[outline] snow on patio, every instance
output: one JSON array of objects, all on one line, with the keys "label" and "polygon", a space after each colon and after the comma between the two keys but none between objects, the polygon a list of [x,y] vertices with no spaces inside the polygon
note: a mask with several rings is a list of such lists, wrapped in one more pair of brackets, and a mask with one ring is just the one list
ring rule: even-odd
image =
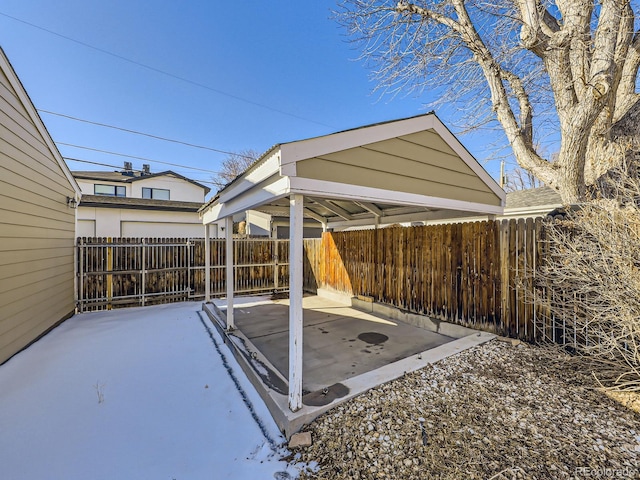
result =
[{"label": "snow on patio", "polygon": [[288,452],[282,446],[285,442],[261,400],[200,310],[200,303],[174,304],[76,315],[0,367],[0,462],[3,478],[18,479],[58,478],[67,480],[152,478],[157,479],[289,478],[297,476],[297,470],[279,459]]}]

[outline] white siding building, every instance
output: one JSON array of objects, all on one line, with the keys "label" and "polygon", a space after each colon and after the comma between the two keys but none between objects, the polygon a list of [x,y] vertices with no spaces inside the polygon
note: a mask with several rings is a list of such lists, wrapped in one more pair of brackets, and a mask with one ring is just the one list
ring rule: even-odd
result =
[{"label": "white siding building", "polygon": [[78,210],[77,236],[85,237],[204,237],[202,222],[197,213],[210,189],[190,179],[171,171],[150,174],[148,167],[144,166],[142,171],[135,171],[128,166],[123,171],[107,172],[87,171],[73,173],[82,191],[82,197]]}]

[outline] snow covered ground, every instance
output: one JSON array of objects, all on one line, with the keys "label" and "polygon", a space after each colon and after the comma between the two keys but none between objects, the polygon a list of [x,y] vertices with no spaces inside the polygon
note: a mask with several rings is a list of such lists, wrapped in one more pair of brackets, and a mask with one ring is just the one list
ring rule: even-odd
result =
[{"label": "snow covered ground", "polygon": [[280,459],[286,452],[282,446],[285,442],[263,403],[208,320],[200,311],[200,303],[182,303],[77,315],[0,367],[0,478],[16,480],[47,479],[83,480],[90,479],[284,479],[298,475],[296,469]]}]

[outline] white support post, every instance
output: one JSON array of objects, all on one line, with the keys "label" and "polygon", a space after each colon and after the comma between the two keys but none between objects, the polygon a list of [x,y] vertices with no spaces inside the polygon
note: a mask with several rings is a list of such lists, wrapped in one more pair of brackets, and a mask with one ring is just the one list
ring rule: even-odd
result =
[{"label": "white support post", "polygon": [[205,224],[205,281],[205,303],[209,303],[211,298],[210,283],[210,247],[211,240],[210,231],[210,224]]},{"label": "white support post", "polygon": [[227,301],[226,322],[227,330],[231,330],[235,329],[233,306],[234,296],[234,281],[233,242],[233,217],[225,217],[225,227],[226,271],[226,295]]},{"label": "white support post", "polygon": [[290,294],[289,319],[289,408],[293,412],[302,409],[302,382],[303,360],[303,317],[302,294],[303,268],[303,195],[293,193],[290,197],[290,227],[289,290]]}]

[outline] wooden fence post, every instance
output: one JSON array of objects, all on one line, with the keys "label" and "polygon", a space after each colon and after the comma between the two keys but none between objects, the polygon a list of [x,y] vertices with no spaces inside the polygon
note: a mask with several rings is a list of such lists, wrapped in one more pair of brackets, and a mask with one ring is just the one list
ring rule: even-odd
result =
[{"label": "wooden fence post", "polygon": [[145,238],[143,238],[141,248],[142,255],[141,262],[141,306],[145,306],[146,281],[146,243]]},{"label": "wooden fence post", "polygon": [[[113,283],[113,274],[106,274],[107,292],[107,311],[112,309]],[[107,245],[107,272],[113,271],[113,249],[111,245]],[[112,238],[108,236],[107,240],[107,244],[112,244]]]},{"label": "wooden fence post", "polygon": [[79,280],[78,285],[78,303],[80,313],[84,312],[84,301],[83,303],[84,295],[84,257],[83,238],[79,236],[78,241],[77,249],[79,258],[78,276]]},{"label": "wooden fence post", "polygon": [[500,248],[500,276],[501,282],[500,286],[501,304],[501,324],[502,330],[500,333],[504,335],[508,330],[510,318],[510,305],[509,260],[509,220],[501,220],[499,225],[500,231],[499,237],[500,241],[499,250]]},{"label": "wooden fence post", "polygon": [[279,287],[279,251],[280,243],[279,245],[280,240],[274,238],[272,247],[274,252],[273,257],[274,267],[274,291],[277,291]]}]

